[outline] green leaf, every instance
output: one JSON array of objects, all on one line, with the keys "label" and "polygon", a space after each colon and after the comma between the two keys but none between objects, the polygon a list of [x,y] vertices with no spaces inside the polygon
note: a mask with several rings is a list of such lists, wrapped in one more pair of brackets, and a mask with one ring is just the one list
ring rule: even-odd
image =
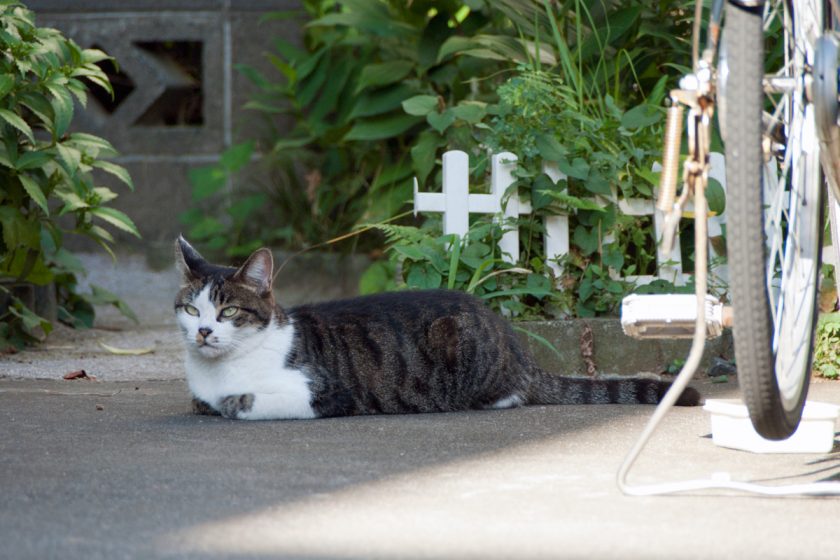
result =
[{"label": "green leaf", "polygon": [[359,291],[360,295],[366,295],[390,290],[395,288],[393,265],[386,261],[376,261],[370,265],[362,275],[359,282]]},{"label": "green leaf", "polygon": [[651,170],[640,168],[634,170],[637,176],[642,178],[652,186],[658,187],[660,182],[661,176],[661,172],[655,172]]},{"label": "green leaf", "polygon": [[65,165],[65,167],[69,175],[74,175],[81,162],[82,155],[79,150],[64,143],[57,143],[55,146],[59,154],[61,160]]},{"label": "green leaf", "polygon": [[414,62],[407,60],[395,60],[386,62],[366,65],[362,70],[357,83],[357,92],[368,87],[378,87],[398,82],[404,79],[414,67]]},{"label": "green leaf", "polygon": [[71,305],[59,306],[58,313],[59,320],[75,328],[92,328],[94,323],[95,314],[93,306],[81,297],[78,297]]},{"label": "green leaf", "polygon": [[632,130],[649,126],[658,122],[662,119],[662,113],[657,107],[644,103],[631,109],[624,114],[621,120],[621,124],[624,128]]},{"label": "green leaf", "polygon": [[72,120],[73,114],[73,100],[68,90],[63,87],[54,86],[48,88],[54,97],[50,101],[55,114],[54,131],[56,137],[60,138],[64,135]]},{"label": "green leaf", "polygon": [[260,193],[258,194],[241,197],[228,208],[229,215],[238,223],[243,223],[258,209],[265,207],[268,201],[267,195]]},{"label": "green leaf", "polygon": [[379,89],[374,91],[364,93],[357,98],[349,114],[346,118],[348,122],[361,117],[367,117],[381,115],[388,113],[402,107],[404,100],[413,93],[415,89],[404,84],[399,84],[391,87]]},{"label": "green leaf", "polygon": [[373,140],[380,140],[395,137],[405,132],[420,121],[418,117],[410,115],[400,114],[380,118],[361,120],[354,125],[344,138],[345,141]]},{"label": "green leaf", "polygon": [[437,61],[439,62],[449,56],[466,51],[471,49],[475,49],[479,47],[478,43],[471,39],[466,37],[456,35],[449,38],[442,44],[438,53]]},{"label": "green leaf", "polygon": [[17,250],[6,255],[2,262],[4,270],[0,271],[0,276],[6,276],[14,278],[20,281],[25,281],[40,285],[46,285],[54,281],[55,277],[53,272],[44,262],[40,248],[36,246],[27,250]]},{"label": "green leaf", "polygon": [[579,224],[574,230],[573,241],[576,246],[581,249],[582,253],[587,256],[598,250],[599,246],[599,237],[597,228],[587,228]]},{"label": "green leaf", "polygon": [[403,160],[396,163],[384,166],[381,171],[374,180],[370,188],[369,192],[374,193],[385,186],[394,184],[410,176],[412,172],[412,167],[409,161]]},{"label": "green leaf", "polygon": [[113,208],[105,207],[98,207],[88,210],[92,214],[114,226],[139,238],[141,236],[132,220],[123,212]]},{"label": "green leaf", "polygon": [[[49,334],[52,330],[52,326],[50,322],[36,314],[22,303],[20,299],[12,297],[13,305],[8,307],[8,311],[19,319],[25,332],[29,335],[39,340],[45,335]],[[37,332],[39,329],[43,330],[43,334]]]},{"label": "green leaf", "polygon": [[238,171],[250,162],[254,147],[254,143],[251,141],[233,145],[229,148],[221,155],[220,164],[227,169],[232,172]]},{"label": "green leaf", "polygon": [[10,125],[22,132],[30,141],[34,143],[34,136],[31,127],[17,114],[7,109],[0,109],[0,118]]},{"label": "green leaf", "polygon": [[457,273],[461,250],[461,240],[459,235],[453,233],[451,244],[451,250],[448,274],[447,275],[447,287],[451,290],[455,288]]},{"label": "green leaf", "polygon": [[564,159],[568,151],[557,139],[553,134],[545,133],[541,133],[537,135],[535,140],[537,149],[542,158],[548,161],[558,162]]},{"label": "green leaf", "polygon": [[566,158],[561,158],[558,162],[558,169],[569,177],[584,180],[588,177],[590,168],[588,163],[580,157],[574,159],[570,164]]},{"label": "green leaf", "polygon": [[92,163],[93,167],[99,168],[115,176],[128,186],[132,190],[134,190],[134,186],[131,178],[127,170],[122,166],[103,160],[97,160]]},{"label": "green leaf", "polygon": [[414,169],[418,177],[418,181],[422,186],[434,167],[436,160],[436,150],[443,141],[436,133],[429,131],[424,131],[419,137],[415,144],[410,151]]},{"label": "green leaf", "polygon": [[723,214],[726,206],[726,197],[725,192],[721,184],[716,180],[710,177],[709,176],[706,191],[707,202],[710,212],[711,212],[717,215]]},{"label": "green leaf", "polygon": [[113,60],[109,55],[102,51],[98,49],[84,49],[81,54],[82,56],[82,61],[85,63],[95,63],[110,59]]},{"label": "green leaf", "polygon": [[46,197],[37,182],[27,175],[21,173],[18,177],[26,192],[39,207],[43,210],[44,214],[49,215],[49,210]]},{"label": "green leaf", "polygon": [[554,190],[541,190],[540,193],[557,201],[566,208],[572,208],[576,209],[603,212],[606,210],[593,200],[578,198],[565,192],[561,192]]},{"label": "green leaf", "polygon": [[621,271],[624,265],[625,259],[620,247],[616,244],[612,244],[604,248],[601,258],[601,261],[604,265],[617,271]]},{"label": "green leaf", "polygon": [[59,213],[61,215],[88,207],[88,204],[82,199],[75,192],[70,190],[57,189],[52,192],[57,198],[64,202],[64,206]]},{"label": "green leaf", "polygon": [[463,101],[451,109],[455,117],[464,121],[470,124],[475,124],[481,121],[486,114],[486,104],[481,102],[469,101]]},{"label": "green leaf", "polygon": [[438,97],[430,95],[417,95],[402,102],[402,106],[405,112],[410,115],[421,116],[425,116],[438,108]]},{"label": "green leaf", "polygon": [[45,95],[35,92],[27,92],[19,97],[20,103],[32,111],[48,129],[53,129],[53,110],[49,101]]},{"label": "green leaf", "polygon": [[117,308],[122,314],[136,323],[139,323],[139,319],[131,308],[117,295],[97,285],[91,284],[91,294],[80,294],[82,298],[94,305],[101,305],[110,304]]},{"label": "green leaf", "polygon": [[38,223],[34,221],[26,219],[18,209],[8,206],[0,206],[0,224],[2,224],[3,242],[7,251],[10,251],[21,247],[25,248],[38,249],[40,246],[40,235]]},{"label": "green leaf", "polygon": [[4,75],[0,75],[0,99],[4,98],[11,90],[15,84],[15,80],[13,76],[6,74],[2,74]]},{"label": "green leaf", "polygon": [[16,164],[10,158],[5,144],[0,143],[0,164],[11,169],[16,169]]},{"label": "green leaf", "polygon": [[59,269],[73,274],[77,274],[81,275],[85,273],[85,267],[81,260],[75,255],[63,247],[58,249],[55,253],[49,256],[47,260],[54,266],[57,265]]},{"label": "green leaf", "polygon": [[68,141],[80,148],[90,148],[94,150],[101,156],[114,156],[118,153],[110,142],[100,137],[91,134],[80,132],[74,132],[69,135]]},{"label": "green leaf", "polygon": [[451,109],[447,109],[443,113],[432,112],[426,115],[426,119],[430,126],[442,135],[448,127],[455,122],[455,114]]},{"label": "green leaf", "polygon": [[612,191],[609,181],[601,175],[601,173],[596,170],[592,170],[589,175],[585,180],[584,186],[587,191],[597,194],[610,195]]},{"label": "green leaf", "polygon": [[422,251],[417,247],[410,245],[404,245],[396,244],[391,247],[392,250],[406,258],[415,261],[420,261],[424,260],[424,255]]},{"label": "green leaf", "polygon": [[534,180],[531,190],[531,201],[533,210],[540,210],[550,205],[553,199],[552,192],[559,190],[556,184],[546,174],[542,173]]},{"label": "green leaf", "polygon": [[436,289],[440,287],[442,283],[442,275],[431,266],[417,265],[412,266],[406,279],[406,282],[409,287],[421,289]]},{"label": "green leaf", "polygon": [[566,359],[553,344],[543,337],[533,332],[518,326],[512,324],[512,328],[516,331],[520,332],[532,338],[542,345],[547,348],[555,354],[562,360]]},{"label": "green leaf", "polygon": [[189,232],[190,238],[201,239],[206,239],[216,234],[221,231],[224,231],[224,226],[215,218],[204,216],[201,220],[192,227]]},{"label": "green leaf", "polygon": [[51,161],[52,157],[48,152],[40,150],[31,150],[23,153],[17,160],[14,167],[19,171],[41,168],[46,162]]},{"label": "green leaf", "polygon": [[195,201],[200,201],[216,193],[224,187],[227,177],[227,172],[214,165],[201,167],[191,168],[188,172],[188,177],[192,185],[192,196]]},{"label": "green leaf", "polygon": [[513,288],[509,289],[487,293],[480,296],[483,299],[490,299],[500,297],[506,297],[514,295],[529,295],[541,299],[546,296],[550,296],[552,292],[550,289],[544,288]]},{"label": "green leaf", "polygon": [[331,13],[306,25],[345,25],[373,36],[387,36],[402,37],[415,33],[415,28],[393,16],[386,2],[372,2],[368,0],[342,0],[341,5],[345,11],[338,13]]}]

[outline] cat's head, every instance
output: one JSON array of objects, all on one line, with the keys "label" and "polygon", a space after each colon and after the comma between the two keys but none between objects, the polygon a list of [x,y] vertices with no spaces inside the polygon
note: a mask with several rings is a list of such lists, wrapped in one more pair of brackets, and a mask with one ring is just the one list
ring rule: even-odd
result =
[{"label": "cat's head", "polygon": [[256,250],[240,268],[214,265],[205,260],[182,236],[175,243],[176,262],[182,274],[182,284],[175,300],[175,310],[178,322],[183,332],[188,350],[206,358],[218,358],[243,345],[248,339],[266,328],[274,321],[281,320],[279,308],[275,309],[275,302],[272,290],[273,260],[271,252],[264,248]]}]

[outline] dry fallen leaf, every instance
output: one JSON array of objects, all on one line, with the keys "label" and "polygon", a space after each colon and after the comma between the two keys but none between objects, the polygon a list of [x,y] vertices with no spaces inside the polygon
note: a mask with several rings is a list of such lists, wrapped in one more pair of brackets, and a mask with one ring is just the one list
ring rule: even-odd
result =
[{"label": "dry fallen leaf", "polygon": [[76,380],[80,379],[87,380],[96,380],[95,376],[88,375],[84,369],[81,369],[65,374],[62,379],[69,380]]},{"label": "dry fallen leaf", "polygon": [[127,349],[114,347],[100,341],[99,344],[101,346],[111,354],[120,355],[140,355],[152,353],[156,350],[154,346],[143,348],[139,348]]}]

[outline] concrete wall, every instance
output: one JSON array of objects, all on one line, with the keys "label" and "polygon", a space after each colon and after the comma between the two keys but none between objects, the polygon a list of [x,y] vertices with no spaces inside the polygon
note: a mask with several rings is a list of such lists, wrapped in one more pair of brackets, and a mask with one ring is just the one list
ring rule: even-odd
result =
[{"label": "concrete wall", "polygon": [[[177,216],[190,205],[190,188],[186,172],[192,167],[213,162],[224,149],[240,139],[260,137],[267,127],[265,119],[242,109],[252,90],[250,82],[234,68],[238,64],[252,65],[275,77],[263,56],[277,36],[297,43],[300,36],[300,23],[290,20],[259,21],[264,13],[299,8],[297,0],[28,0],[26,5],[35,12],[38,25],[58,28],[84,48],[100,47],[118,60],[120,73],[113,81],[118,92],[113,102],[105,96],[91,97],[86,110],[78,106],[73,128],[102,136],[111,141],[122,154],[117,161],[129,169],[137,189],[133,194],[118,186],[120,196],[113,205],[127,212],[137,222],[145,246],[168,245],[182,229]],[[121,242],[138,243],[122,235]]]}]

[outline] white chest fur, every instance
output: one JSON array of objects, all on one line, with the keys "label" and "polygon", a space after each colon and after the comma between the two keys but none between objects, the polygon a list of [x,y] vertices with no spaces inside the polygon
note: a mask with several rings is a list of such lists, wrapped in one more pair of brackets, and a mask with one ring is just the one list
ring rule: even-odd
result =
[{"label": "white chest fur", "polygon": [[239,413],[238,418],[253,420],[314,418],[316,414],[311,405],[311,392],[309,388],[309,380],[300,370],[287,368],[285,364],[294,338],[294,325],[288,324],[281,327],[271,326],[250,336],[233,350],[216,358],[208,358],[191,349],[187,350],[186,369],[188,384],[194,396],[215,407],[227,396],[250,394],[254,397],[250,410]]}]

